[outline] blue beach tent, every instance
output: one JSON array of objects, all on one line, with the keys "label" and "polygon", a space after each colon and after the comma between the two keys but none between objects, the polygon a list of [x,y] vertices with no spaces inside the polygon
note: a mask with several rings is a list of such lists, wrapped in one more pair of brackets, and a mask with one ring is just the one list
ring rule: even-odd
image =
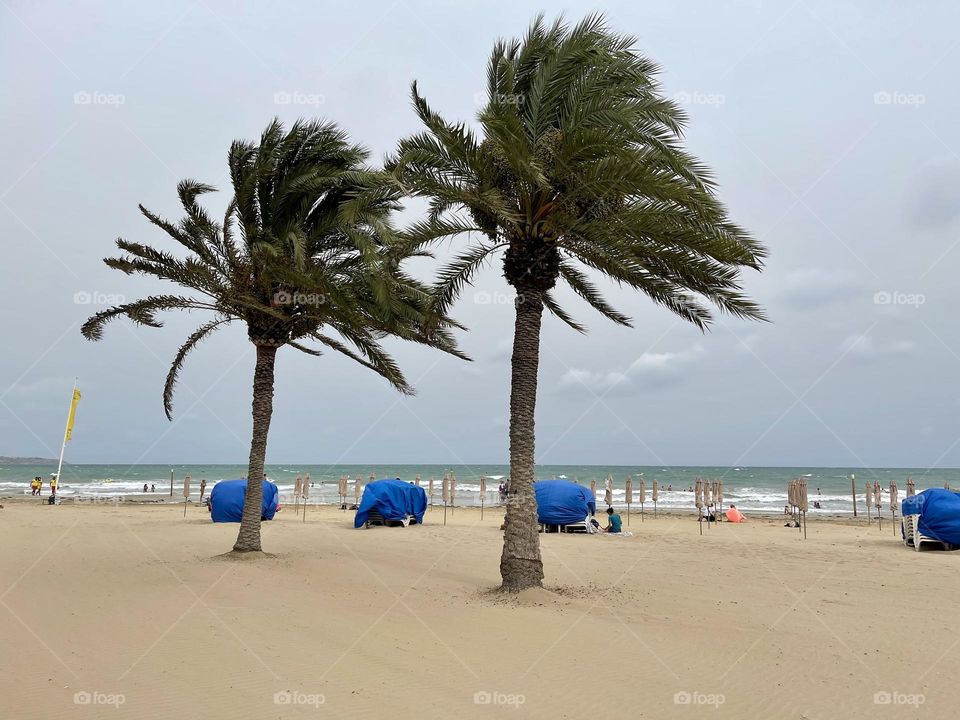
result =
[{"label": "blue beach tent", "polygon": [[931,488],[913,496],[907,497],[902,501],[901,510],[903,515],[919,515],[918,531],[923,535],[953,545],[960,545],[960,494],[945,489]]},{"label": "blue beach tent", "polygon": [[594,515],[596,511],[596,504],[590,489],[568,480],[541,480],[534,483],[534,488],[538,511],[538,522],[547,525],[567,525],[584,521],[588,515]]},{"label": "blue beach tent", "polygon": [[[238,479],[217,482],[210,493],[211,511],[211,518],[213,522],[240,522],[241,520],[247,485],[247,479]],[[272,520],[278,507],[278,487],[273,483],[263,479],[262,520]]]},{"label": "blue beach tent", "polygon": [[363,494],[355,516],[355,528],[363,527],[370,515],[371,511],[375,511],[381,515],[385,521],[402,521],[409,516],[413,516],[418,524],[422,524],[424,513],[427,507],[426,493],[422,488],[398,479],[382,479],[371,482],[365,486]]}]

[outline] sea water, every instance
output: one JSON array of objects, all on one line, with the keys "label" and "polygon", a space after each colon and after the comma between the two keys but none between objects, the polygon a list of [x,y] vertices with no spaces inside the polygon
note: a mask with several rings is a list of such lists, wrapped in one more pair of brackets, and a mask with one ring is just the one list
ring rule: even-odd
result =
[{"label": "sea water", "polygon": [[[854,474],[859,508],[863,512],[864,483],[878,481],[884,492],[884,508],[888,505],[887,493],[891,480],[898,484],[900,498],[905,497],[907,477],[913,477],[918,490],[947,485],[960,490],[960,469],[886,468],[639,466],[546,465],[536,467],[537,479],[565,478],[589,486],[591,479],[596,479],[598,507],[603,505],[606,476],[613,476],[613,503],[620,508],[625,500],[624,480],[630,475],[634,484],[634,510],[639,510],[636,498],[641,476],[645,480],[647,494],[646,511],[652,510],[652,480],[659,481],[658,509],[694,509],[693,493],[689,491],[697,477],[724,480],[724,505],[735,504],[745,512],[782,512],[786,499],[786,486],[791,478],[806,477],[811,511],[832,515],[852,513],[850,476]],[[418,474],[426,491],[430,477],[434,478],[434,502],[441,503],[441,480],[444,474],[456,474],[456,505],[480,506],[479,477],[488,477],[484,504],[498,503],[498,480],[490,478],[510,474],[507,465],[336,465],[283,463],[266,465],[267,477],[278,485],[283,502],[292,502],[295,477],[310,475],[310,503],[338,503],[337,480],[344,474],[349,477],[348,500],[353,501],[355,479],[359,476],[364,485],[372,474],[375,479],[396,478],[412,482]],[[207,481],[207,494],[218,480],[240,478],[246,475],[246,465],[64,465],[58,492],[63,496],[94,502],[123,498],[172,502],[182,501],[183,478],[191,475],[191,498],[198,499],[201,478]],[[44,495],[48,494],[50,473],[57,471],[54,465],[12,465],[0,467],[0,497],[30,495],[29,481],[38,474],[44,479]],[[143,495],[143,485],[156,487],[155,492]],[[820,501],[821,510],[813,509],[813,501]],[[171,471],[174,477],[172,498],[170,491]]]}]

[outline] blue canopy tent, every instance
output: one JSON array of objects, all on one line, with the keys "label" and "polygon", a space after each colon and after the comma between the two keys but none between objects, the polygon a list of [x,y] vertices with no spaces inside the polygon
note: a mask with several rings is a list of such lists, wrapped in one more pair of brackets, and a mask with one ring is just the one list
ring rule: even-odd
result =
[{"label": "blue canopy tent", "polygon": [[590,515],[594,515],[596,511],[596,503],[589,489],[576,483],[566,480],[542,480],[534,482],[534,488],[538,511],[538,520],[541,524],[562,526],[582,522]]},{"label": "blue canopy tent", "polygon": [[919,515],[918,530],[921,535],[952,545],[960,545],[960,494],[945,489],[933,488],[903,499],[901,506],[902,515]]},{"label": "blue canopy tent", "polygon": [[[213,522],[240,522],[242,514],[247,485],[247,479],[238,479],[217,482],[214,486],[210,495],[211,511],[211,518]],[[278,507],[278,487],[270,481],[263,480],[263,492],[261,520],[272,520]]]},{"label": "blue canopy tent", "polygon": [[363,527],[373,514],[381,516],[384,522],[402,522],[412,516],[418,524],[422,524],[427,505],[427,497],[423,488],[398,479],[382,479],[367,483],[355,516],[355,528]]}]

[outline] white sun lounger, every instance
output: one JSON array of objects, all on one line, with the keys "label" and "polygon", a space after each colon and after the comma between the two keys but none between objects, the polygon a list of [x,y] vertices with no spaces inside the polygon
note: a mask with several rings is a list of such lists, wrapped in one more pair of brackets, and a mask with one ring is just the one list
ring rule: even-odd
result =
[{"label": "white sun lounger", "polygon": [[943,549],[948,550],[952,547],[950,544],[922,534],[919,531],[919,515],[907,515],[903,517],[904,531],[904,544],[912,547],[919,552],[924,544],[940,545]]}]

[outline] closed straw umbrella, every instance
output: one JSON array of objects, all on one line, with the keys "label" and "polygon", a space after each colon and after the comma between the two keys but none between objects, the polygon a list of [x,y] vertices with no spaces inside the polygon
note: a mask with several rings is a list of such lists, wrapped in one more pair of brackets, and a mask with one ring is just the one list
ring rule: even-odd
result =
[{"label": "closed straw umbrella", "polygon": [[354,485],[355,504],[359,505],[362,494],[362,479],[360,475],[357,475]]},{"label": "closed straw umbrella", "polygon": [[715,495],[715,500],[717,504],[720,509],[721,515],[723,511],[723,479],[718,479],[717,484]]},{"label": "closed straw umbrella", "polygon": [[630,523],[630,510],[633,494],[633,482],[632,477],[628,475],[625,480],[625,501],[627,506],[628,520],[628,526]]},{"label": "closed straw umbrella", "polygon": [[604,496],[605,500],[605,503],[608,507],[613,505],[612,484],[612,477],[608,475],[605,482],[605,492]]},{"label": "closed straw umbrella", "polygon": [[867,510],[868,522],[872,522],[872,513],[873,501],[872,492],[873,488],[872,484],[868,481],[865,485],[865,502]]},{"label": "closed straw umbrella", "polygon": [[655,478],[652,482],[652,500],[654,504],[655,510],[655,518],[657,514],[657,507],[659,488],[659,483]]},{"label": "closed straw umbrella", "polygon": [[878,516],[878,525],[881,530],[882,528],[882,489],[878,480],[876,480],[874,486],[874,498]]},{"label": "closed straw umbrella", "polygon": [[912,477],[908,477],[906,485],[906,493],[907,497],[914,496],[916,493],[916,489],[915,482]]},{"label": "closed straw umbrella", "polygon": [[709,517],[711,513],[712,498],[711,483],[708,479],[704,479],[703,484],[703,502],[705,507],[708,520],[708,529],[710,526],[709,521]]},{"label": "closed straw umbrella", "polygon": [[889,487],[890,500],[889,500],[892,519],[892,523],[894,526],[894,533],[896,536],[896,529],[895,525],[897,504],[898,502],[898,487],[896,481],[891,480]]},{"label": "closed straw umbrella", "polygon": [[341,509],[346,510],[346,505],[345,499],[348,492],[348,475],[342,474],[339,479],[338,484],[338,494],[340,499]]},{"label": "closed straw umbrella", "polygon": [[450,501],[451,513],[455,507],[456,493],[456,485],[457,481],[456,478],[455,473],[451,472],[450,479]]},{"label": "closed straw umbrella", "polygon": [[444,526],[446,523],[446,512],[450,497],[450,479],[448,474],[445,474],[442,479],[442,498],[444,506]]},{"label": "closed straw umbrella", "polygon": [[644,505],[646,501],[646,486],[644,477],[641,475],[639,479],[638,500],[641,505],[641,520],[643,523],[644,509]]},{"label": "closed straw umbrella", "polygon": [[[184,518],[186,515],[187,503],[191,493],[191,475],[186,475],[184,479],[183,485],[184,507]],[[57,479],[59,483],[59,475]]]},{"label": "closed straw umbrella", "polygon": [[433,505],[434,491],[434,476],[430,476],[428,483],[428,493],[430,505]]},{"label": "closed straw umbrella", "polygon": [[486,480],[485,476],[481,475],[479,482],[480,497],[481,507],[481,521],[483,518],[483,512],[486,492],[487,492],[486,484]]},{"label": "closed straw umbrella", "polygon": [[421,483],[421,476],[422,475],[418,474],[415,476],[415,480],[414,483],[416,487],[420,487]]},{"label": "closed straw umbrella", "polygon": [[301,493],[303,501],[302,516],[302,521],[305,522],[305,518],[307,503],[309,496],[310,485],[309,482],[303,482],[301,486]]},{"label": "closed straw umbrella", "polygon": [[808,509],[808,482],[806,478],[801,478],[798,483],[798,488],[797,497],[799,510],[803,513],[803,531],[804,537],[806,540],[806,513]]},{"label": "closed straw umbrella", "polygon": [[295,479],[294,489],[295,509],[295,514],[296,514],[299,501],[302,491],[302,480],[301,476],[297,475]]},{"label": "closed straw umbrella", "polygon": [[698,524],[700,527],[700,533],[702,536],[702,524],[703,492],[703,479],[698,477],[695,479],[695,504],[698,510]]}]

